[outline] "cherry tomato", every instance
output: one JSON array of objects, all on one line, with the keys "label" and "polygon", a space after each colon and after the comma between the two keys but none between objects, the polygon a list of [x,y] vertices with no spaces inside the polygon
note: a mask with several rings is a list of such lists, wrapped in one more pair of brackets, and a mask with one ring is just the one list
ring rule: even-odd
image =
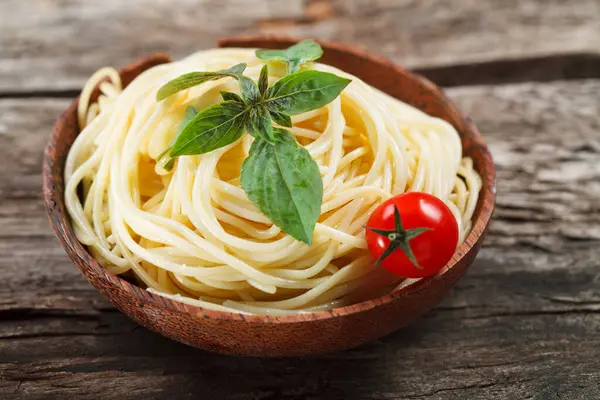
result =
[{"label": "cherry tomato", "polygon": [[437,197],[422,192],[409,192],[391,198],[382,203],[373,213],[370,217],[367,224],[366,238],[369,249],[376,262],[395,274],[410,278],[416,278],[434,275],[451,259],[456,249],[458,240],[458,225],[450,209]]}]

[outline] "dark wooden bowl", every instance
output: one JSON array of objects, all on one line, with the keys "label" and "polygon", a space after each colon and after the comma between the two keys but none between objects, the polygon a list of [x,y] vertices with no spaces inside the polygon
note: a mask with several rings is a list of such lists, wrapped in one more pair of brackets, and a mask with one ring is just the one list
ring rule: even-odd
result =
[{"label": "dark wooden bowl", "polygon": [[[472,231],[456,252],[452,260],[437,276],[420,280],[414,284],[378,298],[357,304],[328,311],[282,317],[254,316],[208,310],[173,301],[150,293],[104,270],[90,255],[84,246],[76,239],[65,206],[63,196],[64,187],[63,172],[66,155],[79,132],[76,115],[77,99],[60,117],[55,125],[44,154],[43,183],[46,208],[52,225],[63,246],[83,275],[122,312],[140,324],[167,337],[205,350],[227,354],[251,356],[294,356],[328,352],[350,348],[386,335],[406,325],[431,309],[466,271],[478,252],[493,211],[495,199],[495,170],[491,155],[476,127],[436,85],[380,57],[339,44],[320,42],[325,51],[322,62],[341,68],[385,92],[430,114],[444,119],[456,127],[462,138],[464,155],[472,157],[476,168],[483,180],[483,187],[475,213]],[[226,38],[217,44],[221,47],[285,48],[299,39],[266,36]],[[124,84],[128,84],[141,72],[155,65],[170,61],[167,55],[158,54],[129,65],[120,71]]]}]

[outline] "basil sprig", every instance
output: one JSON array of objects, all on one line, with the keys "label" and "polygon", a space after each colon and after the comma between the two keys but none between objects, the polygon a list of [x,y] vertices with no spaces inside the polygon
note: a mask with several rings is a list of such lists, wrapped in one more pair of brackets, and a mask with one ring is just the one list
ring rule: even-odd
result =
[{"label": "basil sprig", "polygon": [[255,51],[256,57],[264,61],[277,61],[286,63],[287,73],[293,73],[299,70],[301,64],[319,59],[323,53],[321,46],[313,40],[304,40],[284,50],[271,50],[264,49]]},{"label": "basil sprig", "polygon": [[[203,154],[226,146],[241,138],[246,131],[255,138],[241,170],[241,184],[251,202],[276,225],[297,240],[310,244],[321,207],[323,194],[323,185],[318,166],[306,149],[297,143],[291,132],[273,125],[292,127],[291,116],[320,108],[334,100],[351,81],[333,74],[314,70],[308,70],[290,73],[268,87],[268,65],[263,66],[257,83],[242,74],[246,64],[239,64],[226,70],[200,73],[191,79],[189,73],[167,83],[157,92],[169,95],[193,86],[194,79],[199,82],[230,76],[238,81],[240,93],[221,92],[224,102],[209,107],[198,113],[191,107],[187,109],[181,129],[161,157],[167,154],[171,158],[164,167],[171,170],[175,156]],[[283,53],[282,59],[266,50],[268,59],[286,61],[289,70],[297,71],[301,63],[319,58],[322,53],[320,46],[312,41],[304,41],[286,50],[277,50]]]}]

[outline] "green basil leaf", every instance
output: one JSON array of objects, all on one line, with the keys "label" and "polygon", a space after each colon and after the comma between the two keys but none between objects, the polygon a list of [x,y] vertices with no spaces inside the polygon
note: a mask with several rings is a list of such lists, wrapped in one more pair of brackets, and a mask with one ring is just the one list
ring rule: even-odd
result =
[{"label": "green basil leaf", "polygon": [[258,82],[258,87],[261,95],[265,93],[267,89],[268,85],[268,66],[265,64],[262,68],[260,72],[260,74]]},{"label": "green basil leaf", "polygon": [[244,127],[248,114],[247,109],[244,104],[228,101],[210,107],[197,114],[186,126],[177,139],[169,156],[193,155],[206,153],[232,143],[241,137],[244,132]]},{"label": "green basil leaf", "polygon": [[243,100],[246,104],[251,105],[258,103],[262,97],[260,93],[259,89],[255,82],[251,79],[243,75],[239,75],[239,81],[241,96]]},{"label": "green basil leaf", "polygon": [[337,76],[333,74],[320,71],[310,70],[308,71],[302,71],[287,75],[276,82],[267,90],[264,102],[267,106],[269,110],[289,115],[295,115],[319,108],[333,101],[351,81],[351,80]]},{"label": "green basil leaf", "polygon": [[292,59],[288,64],[288,73],[292,73],[298,71],[300,65],[306,62],[313,61],[318,59],[322,56],[323,52],[322,48],[319,44],[312,40],[304,40],[287,49],[288,56]]},{"label": "green basil leaf", "polygon": [[323,50],[319,44],[312,40],[304,40],[284,50],[257,50],[255,54],[256,57],[264,61],[280,61],[286,63],[288,73],[293,73],[297,71],[302,63],[317,60],[322,56]]},{"label": "green basil leaf", "polygon": [[260,106],[256,106],[252,108],[251,107],[247,124],[247,130],[252,136],[256,138],[260,138],[268,142],[273,143],[273,132],[272,121],[269,113],[265,107]]},{"label": "green basil leaf", "polygon": [[260,49],[255,51],[255,56],[259,59],[265,61],[281,61],[285,62],[288,60],[287,49],[282,50],[266,49]]},{"label": "green basil leaf", "polygon": [[221,91],[220,93],[224,101],[232,101],[236,102],[243,103],[243,99],[237,94],[232,92]]},{"label": "green basil leaf", "polygon": [[318,166],[306,149],[298,144],[292,134],[285,130],[275,128],[275,143],[271,144],[261,139],[256,139],[251,146],[249,157],[243,162],[241,173],[241,184],[249,198],[258,209],[285,232],[296,239],[310,245],[317,220],[320,214],[323,194],[323,184]]},{"label": "green basil leaf", "polygon": [[292,122],[290,116],[280,113],[271,110],[270,114],[273,121],[282,126],[287,127],[292,127]]},{"label": "green basil leaf", "polygon": [[239,63],[227,69],[214,72],[206,71],[208,72],[193,72],[182,75],[168,82],[157,91],[156,98],[158,102],[178,92],[200,84],[212,80],[228,77],[232,77],[237,79],[239,75],[243,73],[246,67],[246,63]]},{"label": "green basil leaf", "polygon": [[[179,125],[178,130],[174,138],[170,142],[165,150],[157,157],[156,162],[158,162],[164,157],[168,155],[179,136],[186,126],[198,113],[192,106],[188,106],[185,111],[184,116],[182,120]],[[171,171],[174,165],[174,158],[169,156],[170,158],[164,165],[165,170]]]},{"label": "green basil leaf", "polygon": [[219,70],[218,72],[232,74],[232,75],[236,75],[243,74],[247,66],[246,63],[240,63],[232,66],[228,68],[223,70]]}]

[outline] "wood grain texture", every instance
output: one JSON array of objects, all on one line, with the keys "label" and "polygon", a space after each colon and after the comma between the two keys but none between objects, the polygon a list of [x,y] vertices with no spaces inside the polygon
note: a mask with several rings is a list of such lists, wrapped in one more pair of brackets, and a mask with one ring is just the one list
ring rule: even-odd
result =
[{"label": "wood grain texture", "polygon": [[[0,398],[111,398],[302,399],[414,399],[441,400],[536,399],[586,400],[600,398],[600,210],[599,206],[600,158],[600,82],[593,80],[493,86],[484,84],[600,77],[600,3],[594,0],[440,0],[214,0],[169,2],[157,0],[85,2],[81,0],[2,0],[0,8],[0,277]],[[121,65],[160,49],[179,57],[199,48],[212,47],[218,36],[259,32],[294,34],[353,43],[417,69],[442,85],[484,85],[450,90],[449,94],[476,120],[494,154],[498,170],[498,206],[486,245],[468,274],[438,308],[417,323],[393,335],[356,350],[321,357],[287,360],[259,360],[221,357],[194,350],[144,330],[116,311],[81,277],[55,239],[45,217],[40,189],[42,148],[54,120],[69,102],[55,97],[73,98],[89,74],[103,64]]]},{"label": "wood grain texture", "polygon": [[498,206],[487,242],[472,268],[442,305],[417,323],[389,337],[352,351],[319,357],[290,360],[254,360],[216,356],[174,343],[137,326],[108,305],[75,269],[54,238],[43,210],[39,176],[42,148],[52,123],[69,101],[58,99],[0,99],[0,236],[0,398],[89,396],[144,397],[262,399],[507,399],[595,399],[600,392],[600,250],[600,209],[597,202],[600,192],[600,123],[600,80],[460,88],[447,91],[477,122],[494,154],[498,169]]},{"label": "wood grain texture", "polygon": [[234,34],[271,33],[304,36],[349,43],[389,57],[405,66],[421,70],[438,82],[447,85],[473,82],[475,70],[488,79],[515,79],[525,76],[545,80],[563,77],[598,77],[600,69],[600,3],[596,0],[477,0],[377,0],[181,0],[174,3],[160,0],[106,0],[101,3],[78,0],[2,0],[0,17],[0,94],[9,95],[35,94],[45,96],[54,92],[70,97],[100,65],[123,65],[155,51],[165,51],[177,58],[203,48],[213,47],[217,38]]}]

